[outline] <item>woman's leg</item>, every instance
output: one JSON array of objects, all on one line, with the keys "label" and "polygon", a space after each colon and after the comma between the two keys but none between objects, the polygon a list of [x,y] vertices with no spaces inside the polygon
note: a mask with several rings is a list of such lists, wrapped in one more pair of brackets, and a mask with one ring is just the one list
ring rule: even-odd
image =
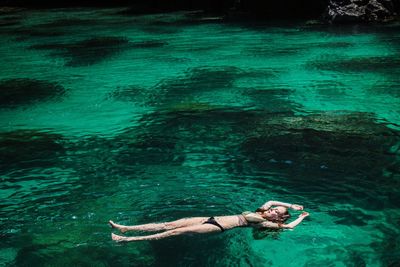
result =
[{"label": "woman's leg", "polygon": [[197,234],[216,232],[221,232],[220,228],[214,225],[210,224],[199,224],[201,225],[197,225],[191,226],[178,228],[160,233],[146,236],[126,237],[113,234],[112,233],[112,238],[114,241],[121,242],[141,241],[146,240],[156,240],[166,238],[168,237],[181,235],[186,234]]},{"label": "woman's leg", "polygon": [[131,226],[119,225],[110,220],[109,223],[112,227],[117,229],[124,233],[128,231],[155,231],[170,230],[178,228],[190,226],[198,224],[202,224],[204,222],[209,218],[207,217],[193,217],[191,218],[185,218],[178,220],[170,222],[160,223],[153,223]]}]

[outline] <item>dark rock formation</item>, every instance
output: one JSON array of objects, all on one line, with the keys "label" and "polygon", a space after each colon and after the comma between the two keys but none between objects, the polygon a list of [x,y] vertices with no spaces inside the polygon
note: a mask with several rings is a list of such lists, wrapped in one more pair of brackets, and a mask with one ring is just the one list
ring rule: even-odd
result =
[{"label": "dark rock formation", "polygon": [[324,14],[325,19],[332,23],[342,23],[378,21],[386,21],[392,19],[400,9],[400,0],[292,0],[270,1],[246,0],[176,0],[167,1],[161,0],[153,0],[149,1],[135,0],[100,1],[88,0],[55,1],[43,0],[31,1],[23,0],[0,0],[0,5],[11,6],[19,6],[33,8],[74,7],[80,6],[93,7],[125,6],[128,8],[118,14],[133,15],[170,12],[184,10],[202,10],[206,13],[219,16],[224,15],[230,20],[235,20],[284,19],[318,19]]},{"label": "dark rock formation", "polygon": [[396,14],[395,11],[395,3],[391,0],[330,0],[325,16],[328,21],[332,23],[340,23],[363,22],[382,22],[392,20]]},{"label": "dark rock formation", "polygon": [[16,29],[12,29],[7,32],[7,34],[14,35],[16,35],[15,41],[23,41],[31,39],[38,39],[56,37],[65,35],[65,32],[54,30],[55,31],[37,28],[21,27],[23,28]]},{"label": "dark rock formation", "polygon": [[18,25],[20,23],[21,17],[19,16],[3,16],[5,17],[0,17],[0,27],[4,27]]},{"label": "dark rock formation", "polygon": [[127,131],[121,134],[117,144],[117,151],[120,152],[115,155],[115,159],[118,163],[130,166],[134,166],[140,164],[148,165],[161,164],[173,164],[171,165],[181,164],[183,160],[183,156],[181,155],[177,146],[177,140],[170,136],[165,137],[158,134],[144,133],[137,135],[132,131]]},{"label": "dark rock formation", "polygon": [[370,215],[368,215],[361,211],[352,209],[353,210],[332,210],[328,211],[328,214],[337,218],[336,221],[337,224],[349,225],[354,226],[354,225],[359,226],[366,226],[368,221],[374,219],[374,217]]},{"label": "dark rock formation", "polygon": [[[65,58],[67,66],[85,66],[95,64],[105,59],[114,55],[120,51],[129,47],[129,42],[126,38],[118,37],[97,37],[74,43],[66,43],[44,44],[31,46],[32,49],[45,50],[53,50],[52,56]],[[141,42],[140,46],[145,46]],[[150,46],[152,44],[147,44]]]},{"label": "dark rock formation", "polygon": [[14,166],[17,169],[29,167],[39,166],[41,167],[50,166],[56,162],[58,157],[57,156],[63,155],[65,151],[64,147],[62,144],[62,136],[57,134],[47,133],[34,130],[21,130],[17,131],[7,132],[0,134],[0,166],[3,171]]},{"label": "dark rock formation", "polygon": [[49,30],[59,28],[71,27],[76,26],[81,26],[83,25],[88,26],[92,26],[97,23],[97,21],[92,19],[72,18],[68,18],[64,19],[59,19],[41,24],[34,26],[37,28],[45,29]]},{"label": "dark rock formation", "polygon": [[390,56],[374,56],[368,57],[364,56],[356,57],[342,57],[336,56],[326,55],[317,60],[309,62],[308,65],[309,68],[327,71],[336,71],[342,73],[361,72],[370,72],[375,73],[386,74],[396,72],[396,68],[400,63],[400,59],[396,57]]},{"label": "dark rock formation", "polygon": [[[230,140],[236,145],[243,137],[243,133],[253,128],[247,126],[247,122],[255,120],[255,114],[232,109],[217,109],[210,106],[202,105],[195,105],[191,106],[187,105],[186,107],[181,106],[177,106],[175,110],[167,112],[157,112],[148,115],[143,118],[139,127],[135,127],[127,130],[119,135],[117,139],[112,142],[115,157],[115,161],[127,166],[160,164],[167,165],[180,165],[185,159],[185,155],[197,155],[206,157],[211,156],[216,158],[225,157],[222,151],[226,150]],[[210,144],[206,148],[204,144]],[[211,154],[206,154],[208,150]]]},{"label": "dark rock formation", "polygon": [[277,89],[259,90],[251,88],[242,94],[249,97],[252,99],[254,107],[261,109],[268,110],[268,112],[290,112],[295,109],[300,107],[298,105],[288,100],[290,95],[293,93],[293,90],[285,89]]},{"label": "dark rock formation", "polygon": [[61,57],[65,59],[65,65],[74,67],[79,66],[86,66],[95,64],[115,55],[126,49],[145,49],[162,47],[168,44],[165,42],[154,40],[150,40],[134,42],[129,42],[128,38],[118,37],[109,37],[106,36],[102,37],[97,37],[73,43],[49,43],[30,46],[31,49],[42,50],[48,50],[52,51],[51,56],[57,57]]},{"label": "dark rock formation", "polygon": [[389,152],[399,139],[397,135],[391,130],[382,125],[375,123],[371,115],[363,113],[339,114],[327,113],[326,114],[307,116],[288,116],[284,115],[273,117],[258,126],[254,129],[258,134],[254,137],[248,139],[241,145],[244,152],[254,164],[261,168],[266,168],[270,164],[278,164],[290,169],[294,166],[310,170],[327,169],[341,173],[360,173],[369,177],[380,177],[385,167],[390,169],[396,161],[396,154]]},{"label": "dark rock formation", "polygon": [[[397,161],[398,153],[399,133],[375,121],[372,114],[362,113],[351,113],[347,114],[333,113],[327,113],[318,115],[298,116],[282,114],[265,116],[265,122],[259,122],[253,126],[253,135],[244,139],[241,148],[245,160],[232,162],[232,172],[239,176],[244,177],[248,174],[278,172],[277,178],[261,178],[256,181],[266,190],[277,190],[281,188],[286,194],[295,193],[312,196],[313,200],[320,199],[326,202],[337,202],[339,195],[344,203],[351,202],[358,206],[368,210],[382,210],[387,205],[396,206],[395,201],[391,205],[384,201],[387,196],[396,196],[392,188],[397,188],[397,180],[392,178],[399,175],[399,165]],[[372,203],[367,203],[363,200],[372,192],[376,192],[379,187],[379,201]]]},{"label": "dark rock formation", "polygon": [[[229,66],[223,66],[221,67],[199,67],[191,69],[184,73],[184,75],[164,80],[155,86],[154,91],[152,90],[148,91],[147,96],[147,101],[149,104],[159,106],[181,103],[183,99],[187,100],[192,98],[193,95],[199,92],[214,91],[212,90],[225,89],[231,87],[236,79],[241,76],[245,75],[241,69]],[[128,87],[127,93],[131,92],[136,95],[137,90],[129,90]],[[156,94],[152,93],[152,91],[159,92]],[[121,95],[121,90],[120,92],[115,95]],[[127,99],[132,99],[132,97],[128,97]]]},{"label": "dark rock formation", "polygon": [[157,48],[162,47],[168,44],[166,43],[168,42],[153,40],[147,40],[149,41],[135,42],[131,43],[130,47],[135,48],[144,48],[142,49]]},{"label": "dark rock formation", "polygon": [[58,98],[64,95],[66,90],[60,85],[46,81],[24,78],[20,78],[18,79],[12,79],[0,80],[0,108],[15,108],[21,105],[31,104],[37,101],[43,101]]}]

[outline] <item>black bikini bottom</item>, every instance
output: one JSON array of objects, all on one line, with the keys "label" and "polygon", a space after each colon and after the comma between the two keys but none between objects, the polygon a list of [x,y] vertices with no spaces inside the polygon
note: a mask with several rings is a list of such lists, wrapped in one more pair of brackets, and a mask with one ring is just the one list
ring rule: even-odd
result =
[{"label": "black bikini bottom", "polygon": [[214,217],[210,217],[208,220],[203,223],[204,224],[211,224],[216,226],[220,228],[222,233],[225,229],[216,221]]}]

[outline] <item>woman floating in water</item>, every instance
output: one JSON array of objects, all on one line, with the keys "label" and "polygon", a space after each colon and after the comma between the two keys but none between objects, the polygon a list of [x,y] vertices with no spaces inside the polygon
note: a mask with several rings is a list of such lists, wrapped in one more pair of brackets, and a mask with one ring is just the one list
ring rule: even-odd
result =
[{"label": "woman floating in water", "polygon": [[128,237],[112,234],[112,240],[119,242],[125,242],[162,239],[168,237],[186,234],[221,232],[238,227],[242,227],[249,226],[257,228],[273,228],[292,229],[300,223],[310,213],[304,212],[295,220],[287,224],[283,224],[290,216],[288,208],[295,210],[303,210],[303,206],[295,204],[291,204],[275,201],[268,201],[254,212],[246,211],[239,215],[208,217],[198,217],[186,218],[170,222],[160,223],[154,223],[131,226],[126,226],[117,224],[109,220],[109,224],[123,233],[130,231],[165,231],[157,234],[142,236],[136,236]]}]

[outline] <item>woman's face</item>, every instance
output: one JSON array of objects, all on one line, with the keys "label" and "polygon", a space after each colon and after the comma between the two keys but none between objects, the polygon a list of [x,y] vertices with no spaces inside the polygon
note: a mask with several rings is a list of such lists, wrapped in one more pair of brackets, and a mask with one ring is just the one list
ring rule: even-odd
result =
[{"label": "woman's face", "polygon": [[271,208],[264,212],[263,214],[266,219],[271,220],[276,220],[280,218],[281,218],[281,216],[285,214],[287,210],[286,208],[281,206],[276,206],[278,207]]}]

